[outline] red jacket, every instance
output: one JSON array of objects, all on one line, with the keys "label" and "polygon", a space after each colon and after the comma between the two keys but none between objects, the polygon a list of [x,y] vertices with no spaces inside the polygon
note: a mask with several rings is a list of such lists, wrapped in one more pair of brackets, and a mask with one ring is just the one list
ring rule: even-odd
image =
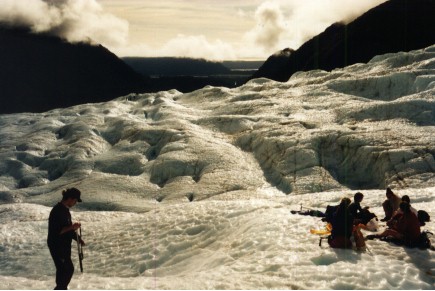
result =
[{"label": "red jacket", "polygon": [[416,243],[420,235],[420,225],[419,221],[417,217],[414,213],[410,212],[407,213],[405,213],[399,218],[395,227],[398,232],[404,235],[403,241],[407,244],[411,244]]}]

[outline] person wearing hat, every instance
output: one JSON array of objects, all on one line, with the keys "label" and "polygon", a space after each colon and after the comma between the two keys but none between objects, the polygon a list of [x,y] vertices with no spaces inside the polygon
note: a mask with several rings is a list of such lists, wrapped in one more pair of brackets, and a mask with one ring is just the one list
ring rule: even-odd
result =
[{"label": "person wearing hat", "polygon": [[403,243],[407,246],[417,246],[419,238],[421,233],[420,228],[420,223],[418,219],[415,214],[411,211],[409,202],[402,201],[399,206],[403,214],[399,218],[394,228],[389,228],[379,234],[371,235],[367,236],[367,239],[370,239],[386,237],[391,237],[396,239]]},{"label": "person wearing hat", "polygon": [[[58,204],[54,206],[50,213],[49,219],[47,243],[56,268],[56,285],[55,290],[66,290],[74,272],[74,267],[71,258],[71,244],[73,239],[78,240],[75,231],[81,227],[81,223],[72,223],[70,211],[69,209],[74,206],[78,202],[82,202],[80,197],[81,193],[77,188],[69,188],[62,192],[63,198]],[[85,244],[79,236],[80,243],[85,246]]]}]

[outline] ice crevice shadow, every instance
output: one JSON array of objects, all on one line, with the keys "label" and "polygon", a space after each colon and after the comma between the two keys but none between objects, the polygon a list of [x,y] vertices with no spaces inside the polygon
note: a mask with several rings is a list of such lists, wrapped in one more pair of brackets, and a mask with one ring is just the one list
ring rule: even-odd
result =
[{"label": "ice crevice shadow", "polygon": [[359,137],[355,134],[344,133],[336,131],[326,135],[315,136],[308,140],[273,138],[264,137],[251,132],[241,136],[235,143],[243,150],[252,153],[262,169],[266,179],[270,184],[286,194],[318,192],[341,188],[358,189],[381,189],[394,184],[400,187],[408,186],[408,179],[429,172],[434,172],[435,166],[433,151],[425,146],[412,148],[394,149],[387,141],[384,146],[378,142],[372,142],[371,138]]}]

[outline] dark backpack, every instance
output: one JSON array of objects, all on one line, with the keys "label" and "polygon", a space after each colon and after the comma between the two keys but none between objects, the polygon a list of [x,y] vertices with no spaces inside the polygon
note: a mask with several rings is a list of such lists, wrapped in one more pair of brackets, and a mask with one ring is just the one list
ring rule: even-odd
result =
[{"label": "dark backpack", "polygon": [[393,243],[400,246],[403,245],[410,248],[429,249],[433,250],[433,246],[432,248],[431,243],[430,237],[434,234],[426,230],[423,231],[422,231],[417,241],[411,243],[405,241],[390,237],[384,237],[380,238],[380,240]]},{"label": "dark backpack", "polygon": [[430,237],[434,234],[426,230],[425,230],[421,232],[419,237],[417,241],[411,243],[407,242],[405,242],[405,246],[413,248],[426,249],[431,249],[431,242]]},{"label": "dark backpack", "polygon": [[416,213],[418,213],[417,216],[421,226],[424,226],[426,222],[429,222],[430,220],[430,216],[427,212],[423,210],[420,210]]},{"label": "dark backpack", "polygon": [[322,221],[331,222],[333,215],[337,210],[338,209],[338,205],[334,206],[327,205],[325,213],[325,218],[322,219]]},{"label": "dark backpack", "polygon": [[431,240],[428,238],[430,237],[434,234],[426,230],[424,231],[422,231],[417,242],[416,248],[417,247],[423,249],[427,249],[431,248]]},{"label": "dark backpack", "polygon": [[378,216],[366,209],[364,209],[360,212],[359,216],[359,220],[360,218],[362,224],[366,225],[369,221]]}]

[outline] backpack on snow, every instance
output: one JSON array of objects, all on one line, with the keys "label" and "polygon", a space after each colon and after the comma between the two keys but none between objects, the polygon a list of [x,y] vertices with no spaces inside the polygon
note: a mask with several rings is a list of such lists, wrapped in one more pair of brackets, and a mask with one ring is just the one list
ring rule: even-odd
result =
[{"label": "backpack on snow", "polygon": [[428,238],[434,234],[426,230],[423,231],[422,231],[417,242],[415,246],[416,247],[423,249],[427,249],[431,248],[431,240]]},{"label": "backpack on snow", "polygon": [[411,248],[428,249],[435,250],[432,246],[430,238],[430,237],[434,234],[426,230],[425,230],[423,231],[422,231],[417,241],[412,243],[411,243],[391,237],[384,237],[378,238],[382,241],[393,243],[399,246],[405,246]]},{"label": "backpack on snow", "polygon": [[429,222],[430,220],[430,216],[427,212],[423,210],[419,210],[417,213],[419,214],[417,216],[421,226],[424,226],[426,222]]}]

